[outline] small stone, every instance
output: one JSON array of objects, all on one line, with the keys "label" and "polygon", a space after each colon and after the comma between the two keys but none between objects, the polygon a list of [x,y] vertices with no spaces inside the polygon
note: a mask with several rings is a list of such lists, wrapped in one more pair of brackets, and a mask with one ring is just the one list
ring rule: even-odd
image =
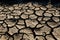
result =
[{"label": "small stone", "polygon": [[58,17],[54,17],[52,18],[55,22],[59,22],[60,20]]},{"label": "small stone", "polygon": [[26,19],[28,18],[28,15],[24,14],[23,15],[22,13],[21,18]]},{"label": "small stone", "polygon": [[60,23],[51,22],[47,22],[48,25],[53,28],[59,26],[60,24]]},{"label": "small stone", "polygon": [[42,16],[44,12],[43,10],[38,10],[40,11],[36,11],[35,14],[39,16]]},{"label": "small stone", "polygon": [[53,32],[52,32],[54,36],[57,40],[60,40],[60,27],[56,28],[55,28]]},{"label": "small stone", "polygon": [[17,25],[15,26],[19,29],[25,28],[25,26],[23,25]]},{"label": "small stone", "polygon": [[36,36],[36,38],[34,39],[39,40],[45,40],[43,36]]},{"label": "small stone", "polygon": [[18,20],[18,23],[16,24],[22,24],[20,25],[24,24],[24,20]]},{"label": "small stone", "polygon": [[[42,28],[34,30],[35,34],[38,35],[43,35],[43,36],[47,34],[49,34],[50,34],[51,28],[47,27],[49,26],[45,26]],[[44,34],[45,32],[46,34]]]},{"label": "small stone", "polygon": [[48,40],[55,40],[51,35],[47,35],[46,38]]},{"label": "small stone", "polygon": [[37,17],[37,16],[33,14],[29,16],[29,18],[34,19],[38,18]]},{"label": "small stone", "polygon": [[8,33],[11,35],[15,34],[13,33],[18,33],[18,29],[16,27],[12,27],[11,29],[10,27]]},{"label": "small stone", "polygon": [[32,30],[28,28],[26,28],[19,31],[21,33],[31,34],[32,32]]},{"label": "small stone", "polygon": [[28,27],[34,28],[38,23],[36,20],[27,20],[25,21],[27,26]]}]

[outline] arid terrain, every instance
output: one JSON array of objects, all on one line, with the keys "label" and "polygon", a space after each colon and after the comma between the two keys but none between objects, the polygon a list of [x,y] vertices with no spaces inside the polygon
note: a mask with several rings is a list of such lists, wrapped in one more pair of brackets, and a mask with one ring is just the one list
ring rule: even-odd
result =
[{"label": "arid terrain", "polygon": [[54,7],[54,6],[50,4],[44,5],[46,6],[36,3],[32,3],[31,2],[23,4],[19,3],[21,4],[16,4],[9,6],[3,5],[5,6],[1,5],[0,6],[0,40],[60,40],[60,8]]}]

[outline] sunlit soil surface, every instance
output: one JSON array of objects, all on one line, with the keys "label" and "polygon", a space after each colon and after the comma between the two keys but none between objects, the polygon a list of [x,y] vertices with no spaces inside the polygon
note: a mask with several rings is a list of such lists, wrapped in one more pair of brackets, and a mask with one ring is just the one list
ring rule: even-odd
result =
[{"label": "sunlit soil surface", "polygon": [[29,3],[21,4],[22,3],[18,4],[10,5],[11,6],[4,5],[0,5],[0,40],[60,40],[60,8],[58,8],[50,4],[44,5],[42,5],[37,3],[27,2]]}]

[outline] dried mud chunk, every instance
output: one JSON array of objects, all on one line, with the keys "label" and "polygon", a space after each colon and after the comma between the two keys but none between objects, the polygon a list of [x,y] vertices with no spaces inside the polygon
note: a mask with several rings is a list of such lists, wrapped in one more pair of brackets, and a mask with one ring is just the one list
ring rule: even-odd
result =
[{"label": "dried mud chunk", "polygon": [[8,40],[8,36],[6,35],[2,35],[0,38],[0,40]]},{"label": "dried mud chunk", "polygon": [[49,26],[44,26],[43,28],[34,30],[35,34],[38,35],[44,35],[42,36],[46,35],[43,33],[50,34],[51,28],[47,27]]},{"label": "dried mud chunk", "polygon": [[0,20],[4,20],[6,17],[6,15],[4,14],[0,14]]},{"label": "dried mud chunk", "polygon": [[45,40],[43,36],[36,36],[35,40]]},{"label": "dried mud chunk", "polygon": [[10,15],[20,15],[22,12],[18,10],[14,10],[12,14]]},{"label": "dried mud chunk", "polygon": [[38,6],[37,8],[33,9],[37,11],[37,10],[41,10],[40,9]]},{"label": "dried mud chunk", "polygon": [[14,8],[10,6],[9,9],[11,11],[15,10],[14,9]]},{"label": "dried mud chunk", "polygon": [[58,17],[54,17],[52,18],[55,22],[59,22],[60,20]]},{"label": "dried mud chunk", "polygon": [[51,17],[52,15],[49,13],[44,13],[44,17],[45,16]]},{"label": "dried mud chunk", "polygon": [[33,14],[29,16],[29,18],[34,19],[38,18],[37,17],[37,16]]},{"label": "dried mud chunk", "polygon": [[11,38],[10,36],[8,40],[13,40],[12,36]]},{"label": "dried mud chunk", "polygon": [[51,22],[47,22],[48,25],[53,28],[59,26],[60,24],[60,23]]},{"label": "dried mud chunk", "polygon": [[24,12],[24,14],[28,14],[29,15],[34,13],[34,11],[33,10],[29,10],[28,8],[27,12]]},{"label": "dried mud chunk", "polygon": [[20,25],[24,24],[24,20],[18,20],[18,23],[16,24],[22,24]]},{"label": "dried mud chunk", "polygon": [[18,29],[16,27],[12,27],[11,29],[10,27],[8,33],[11,35],[15,34],[13,33],[18,33]]},{"label": "dried mud chunk", "polygon": [[0,21],[0,24],[4,23],[2,22],[4,21]]},{"label": "dried mud chunk", "polygon": [[53,32],[52,32],[56,39],[59,40],[60,40],[60,26],[59,28],[55,28]]},{"label": "dried mud chunk", "polygon": [[60,13],[57,9],[53,15],[56,16],[60,16]]},{"label": "dried mud chunk", "polygon": [[9,19],[13,18],[13,16],[8,14],[7,17],[7,19]]},{"label": "dried mud chunk", "polygon": [[51,35],[47,35],[46,38],[48,40],[55,40]]},{"label": "dried mud chunk", "polygon": [[49,17],[45,17],[44,16],[43,20],[47,21],[51,19]]},{"label": "dried mud chunk", "polygon": [[23,39],[26,40],[35,40],[33,34],[29,34],[25,35],[24,33]]},{"label": "dried mud chunk", "polygon": [[11,22],[14,20],[5,20],[6,24],[8,24],[8,27],[10,27],[14,26],[16,22]]},{"label": "dried mud chunk", "polygon": [[15,26],[19,29],[25,28],[25,26],[23,25],[17,25]]},{"label": "dried mud chunk", "polygon": [[6,31],[7,33],[7,27],[5,27],[1,25],[0,26],[0,34],[5,34]]},{"label": "dried mud chunk", "polygon": [[42,17],[38,17],[38,21],[41,21],[42,19]]},{"label": "dried mud chunk", "polygon": [[0,10],[3,10],[4,9],[1,5],[0,8]]},{"label": "dried mud chunk", "polygon": [[29,34],[32,33],[32,30],[28,28],[24,28],[26,29],[22,29],[18,32],[23,33]]},{"label": "dried mud chunk", "polygon": [[27,26],[28,27],[34,28],[38,23],[36,20],[27,20],[25,21]]},{"label": "dried mud chunk", "polygon": [[36,11],[35,14],[39,16],[42,16],[44,12],[43,10],[38,10],[40,11]]},{"label": "dried mud chunk", "polygon": [[38,24],[36,27],[36,28],[40,28],[44,26],[42,24]]},{"label": "dried mud chunk", "polygon": [[28,15],[27,14],[23,14],[22,13],[21,18],[26,19],[28,18]]},{"label": "dried mud chunk", "polygon": [[14,40],[20,40],[22,38],[22,34],[15,34],[14,36]]},{"label": "dried mud chunk", "polygon": [[47,10],[47,8],[43,6],[39,7],[43,10]]}]

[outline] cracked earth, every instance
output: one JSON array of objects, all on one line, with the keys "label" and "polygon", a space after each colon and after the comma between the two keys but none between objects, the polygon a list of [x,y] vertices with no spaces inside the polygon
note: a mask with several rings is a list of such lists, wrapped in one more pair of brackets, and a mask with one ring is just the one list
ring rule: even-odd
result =
[{"label": "cracked earth", "polygon": [[20,4],[15,4],[11,6],[5,6],[7,5],[2,6],[4,5],[0,5],[0,40],[60,40],[60,8],[57,8],[50,4],[49,4],[45,6],[41,5],[37,3],[33,3],[29,2],[30,3]]}]

